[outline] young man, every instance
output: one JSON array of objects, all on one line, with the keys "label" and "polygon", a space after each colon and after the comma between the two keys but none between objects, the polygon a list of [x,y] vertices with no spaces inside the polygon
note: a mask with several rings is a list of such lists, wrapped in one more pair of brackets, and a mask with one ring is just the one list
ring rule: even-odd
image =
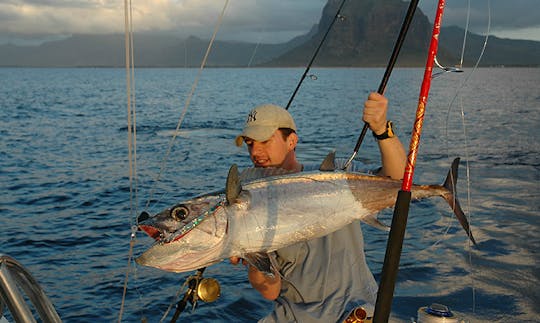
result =
[{"label": "young man", "polygon": [[[364,256],[362,231],[358,222],[353,223],[324,237],[292,245],[276,251],[275,256],[278,266],[278,273],[272,277],[262,273],[252,266],[248,266],[248,278],[253,287],[265,298],[274,301],[274,310],[259,322],[342,322],[355,307],[362,306],[369,308],[374,305],[377,291],[377,285],[368,267]],[[298,172],[305,168],[296,158],[295,149],[298,142],[294,120],[285,109],[274,105],[262,105],[252,110],[248,116],[243,131],[236,139],[236,145],[241,146],[245,141],[251,159],[255,167],[277,167]],[[377,140],[381,156],[382,166],[378,175],[399,179],[403,176],[406,160],[405,151],[400,141],[392,132],[391,125],[386,118],[388,102],[384,96],[372,92],[364,103],[363,120],[368,123]],[[234,257],[230,259],[233,264],[239,263],[241,259]]]}]

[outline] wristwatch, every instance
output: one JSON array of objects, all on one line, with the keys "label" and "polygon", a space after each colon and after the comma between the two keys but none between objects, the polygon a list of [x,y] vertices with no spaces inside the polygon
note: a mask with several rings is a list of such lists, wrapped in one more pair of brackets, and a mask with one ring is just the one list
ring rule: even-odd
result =
[{"label": "wristwatch", "polygon": [[392,126],[393,125],[391,121],[387,121],[386,126],[386,131],[383,133],[378,135],[376,134],[372,131],[373,136],[378,140],[382,140],[394,137],[395,135]]}]

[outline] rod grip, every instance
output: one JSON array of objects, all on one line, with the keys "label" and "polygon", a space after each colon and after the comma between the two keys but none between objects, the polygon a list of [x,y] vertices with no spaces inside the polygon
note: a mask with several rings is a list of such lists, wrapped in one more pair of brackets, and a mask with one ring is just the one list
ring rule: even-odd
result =
[{"label": "rod grip", "polygon": [[399,268],[400,259],[407,221],[412,192],[399,190],[397,199],[394,210],[391,227],[387,244],[386,252],[379,286],[373,320],[374,323],[383,323],[388,322],[392,303],[396,279]]}]

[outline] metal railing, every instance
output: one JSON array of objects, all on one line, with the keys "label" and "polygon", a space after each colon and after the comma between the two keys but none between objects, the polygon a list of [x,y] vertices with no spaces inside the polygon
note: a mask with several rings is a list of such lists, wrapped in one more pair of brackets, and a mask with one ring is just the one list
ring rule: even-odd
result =
[{"label": "metal railing", "polygon": [[24,295],[28,298],[42,321],[51,323],[62,322],[53,305],[43,290],[38,283],[26,269],[18,262],[9,256],[0,254],[0,316],[3,314],[4,303],[9,310],[15,322],[36,322],[29,305],[25,300]]}]

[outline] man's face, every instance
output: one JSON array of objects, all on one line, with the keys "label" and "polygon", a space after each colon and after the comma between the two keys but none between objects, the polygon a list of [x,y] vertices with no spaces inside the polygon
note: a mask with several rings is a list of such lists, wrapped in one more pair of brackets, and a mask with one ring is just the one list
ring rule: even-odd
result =
[{"label": "man's face", "polygon": [[293,152],[297,142],[292,138],[296,134],[292,134],[286,139],[284,139],[280,131],[276,130],[270,138],[265,142],[256,141],[250,138],[245,138],[245,142],[248,148],[251,160],[256,167],[282,167],[282,166],[288,155],[292,150]]}]

